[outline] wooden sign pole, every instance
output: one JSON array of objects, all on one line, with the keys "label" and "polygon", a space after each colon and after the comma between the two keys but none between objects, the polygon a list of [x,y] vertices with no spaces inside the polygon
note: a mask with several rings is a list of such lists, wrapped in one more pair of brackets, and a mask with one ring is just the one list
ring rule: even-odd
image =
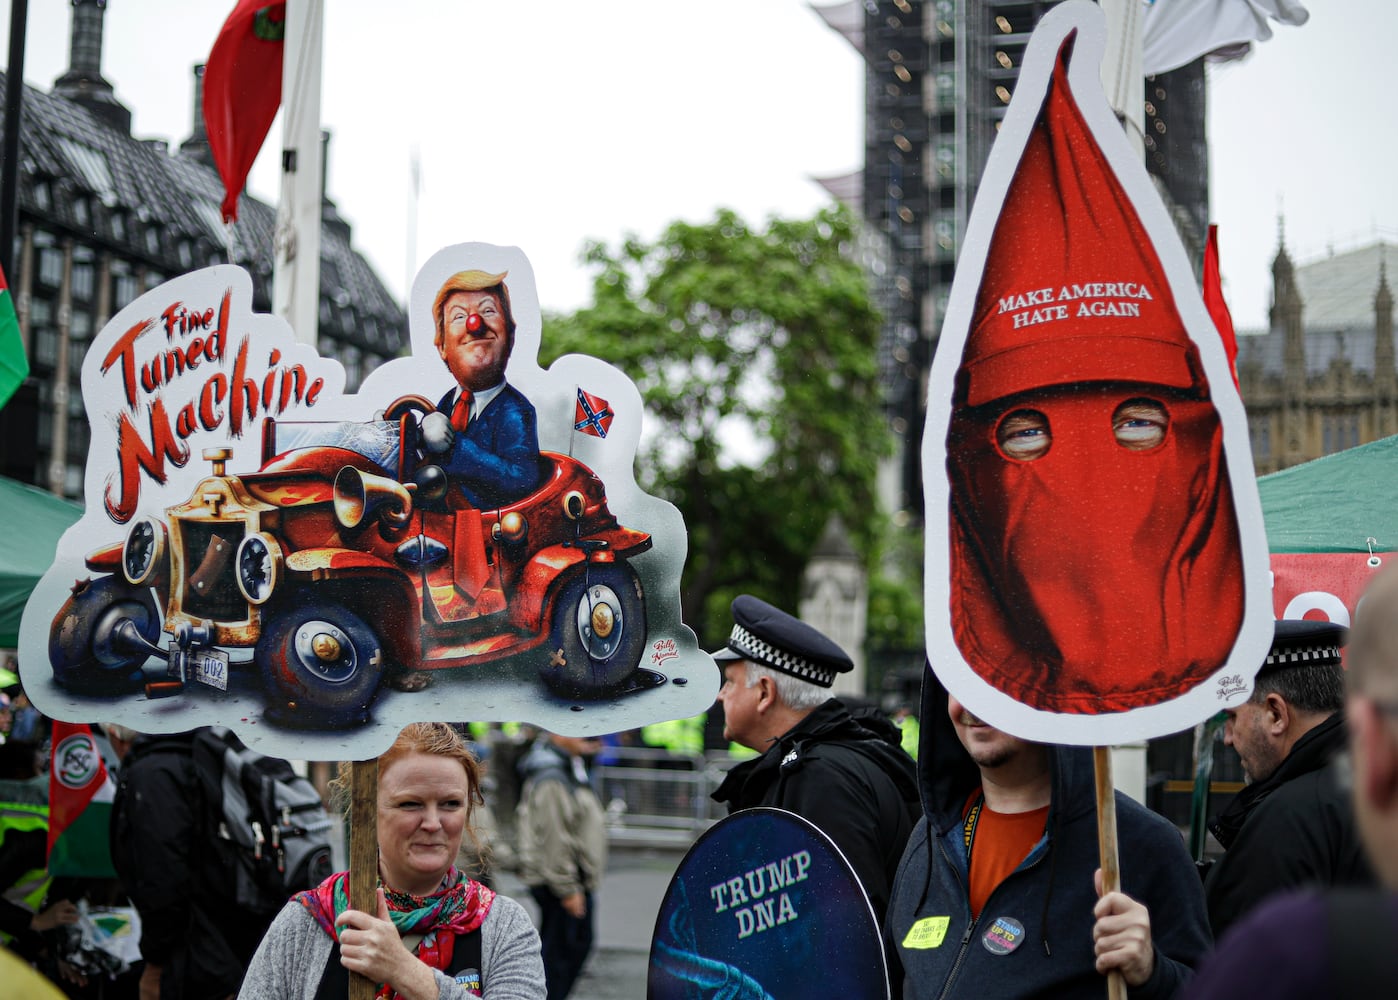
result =
[{"label": "wooden sign pole", "polygon": [[[377,915],[376,891],[378,878],[378,849],[376,833],[378,761],[374,759],[366,761],[354,761],[351,765],[351,790],[349,846],[349,896],[351,905],[362,912]],[[357,973],[350,973],[348,1000],[373,1000],[378,984]]]},{"label": "wooden sign pole", "polygon": [[[1120,890],[1120,873],[1116,813],[1110,747],[1093,747],[1100,867],[1102,871],[1103,894]],[[1126,1000],[1127,994],[1125,981],[1119,970],[1108,972],[1108,1000]]]}]

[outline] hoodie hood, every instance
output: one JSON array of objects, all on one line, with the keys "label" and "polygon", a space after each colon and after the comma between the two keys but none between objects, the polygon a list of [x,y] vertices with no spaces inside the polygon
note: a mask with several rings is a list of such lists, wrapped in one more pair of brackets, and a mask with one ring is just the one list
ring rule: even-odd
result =
[{"label": "hoodie hood", "polygon": [[808,747],[817,748],[830,743],[840,743],[860,750],[879,763],[881,767],[895,782],[915,821],[916,816],[914,803],[917,791],[913,786],[912,767],[901,747],[901,733],[894,724],[875,710],[851,712],[839,699],[831,698],[819,706],[790,730],[774,741],[771,747],[759,757],[734,766],[711,796],[715,801],[749,805],[761,799],[767,788],[779,780],[784,761],[793,753],[798,759],[805,756]]},{"label": "hoodie hood", "polygon": [[568,756],[554,745],[545,734],[536,740],[516,766],[522,782],[538,778],[549,772],[558,772],[557,776],[568,782],[573,782],[571,763]]},{"label": "hoodie hood", "polygon": [[[961,743],[948,714],[948,693],[929,665],[924,673],[921,700],[919,755],[917,765],[920,795],[924,814],[938,836],[963,823],[963,812],[967,799],[982,784],[979,769]],[[1096,809],[1092,751],[1088,748],[1056,745],[1051,747],[1050,765],[1053,784],[1049,826],[1069,821]]]}]

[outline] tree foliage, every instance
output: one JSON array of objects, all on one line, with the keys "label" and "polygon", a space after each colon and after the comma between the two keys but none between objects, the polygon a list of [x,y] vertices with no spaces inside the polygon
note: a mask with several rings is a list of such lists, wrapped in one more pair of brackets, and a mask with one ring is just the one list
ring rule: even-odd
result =
[{"label": "tree foliage", "polygon": [[594,272],[592,304],[575,313],[545,317],[544,365],[565,353],[587,353],[613,362],[637,384],[648,408],[638,463],[638,482],[680,507],[689,531],[690,549],[683,580],[683,614],[710,646],[726,637],[730,600],[748,591],[794,611],[803,567],[828,517],[837,513],[850,528],[855,549],[868,558],[880,528],[874,485],[877,465],[891,443],[881,410],[876,353],[879,319],[854,252],[854,219],[845,209],[828,209],[807,220],[772,218],[759,230],[726,209],[704,224],[675,222],[653,243],[630,237],[615,247],[591,243],[583,258]]}]

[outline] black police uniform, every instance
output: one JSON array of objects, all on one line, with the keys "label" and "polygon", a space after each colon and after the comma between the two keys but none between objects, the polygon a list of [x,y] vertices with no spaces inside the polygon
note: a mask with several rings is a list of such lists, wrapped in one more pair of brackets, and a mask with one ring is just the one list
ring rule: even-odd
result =
[{"label": "black police uniform", "polygon": [[[881,923],[886,909],[895,872],[919,810],[915,765],[901,746],[901,733],[890,721],[875,712],[852,714],[840,700],[831,697],[774,742],[762,756],[733,767],[712,797],[727,804],[730,812],[760,806],[781,808],[802,816],[831,838],[851,864]],[[830,688],[837,673],[847,672],[854,666],[843,650],[822,633],[759,599],[743,594],[732,603],[735,624],[727,647],[714,655],[717,662],[748,661],[796,676],[822,687]]]}]

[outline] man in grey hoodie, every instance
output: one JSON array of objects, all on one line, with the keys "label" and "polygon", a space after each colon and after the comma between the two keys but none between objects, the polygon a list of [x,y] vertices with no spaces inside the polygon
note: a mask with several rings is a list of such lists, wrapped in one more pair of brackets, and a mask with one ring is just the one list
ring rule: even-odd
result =
[{"label": "man in grey hoodie", "polygon": [[606,866],[607,845],[604,810],[590,785],[583,758],[596,753],[601,744],[595,739],[543,733],[519,765],[523,788],[518,809],[520,874],[540,908],[540,932],[548,1000],[562,1000],[569,994],[591,950],[594,936],[594,895]]}]

